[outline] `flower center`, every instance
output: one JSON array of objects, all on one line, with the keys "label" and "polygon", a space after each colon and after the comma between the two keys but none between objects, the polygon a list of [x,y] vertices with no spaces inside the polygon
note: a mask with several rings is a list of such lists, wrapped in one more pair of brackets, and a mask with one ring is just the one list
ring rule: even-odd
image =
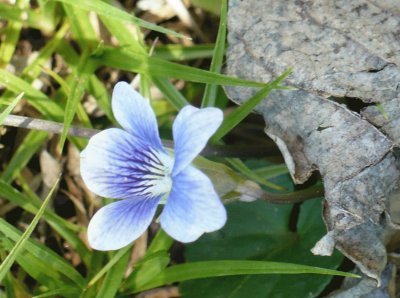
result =
[{"label": "flower center", "polygon": [[166,153],[150,149],[148,153],[146,164],[146,168],[147,172],[144,176],[145,185],[148,187],[148,191],[154,196],[164,195],[162,198],[160,203],[165,203],[170,191],[172,187],[172,180],[171,175],[174,162],[174,159]]}]

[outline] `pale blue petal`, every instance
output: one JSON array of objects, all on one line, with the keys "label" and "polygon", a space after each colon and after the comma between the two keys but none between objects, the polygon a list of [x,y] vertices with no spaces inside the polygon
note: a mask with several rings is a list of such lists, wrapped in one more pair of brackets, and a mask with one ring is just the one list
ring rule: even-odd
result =
[{"label": "pale blue petal", "polygon": [[191,166],[187,166],[181,173],[174,177],[173,186],[170,195],[162,212],[160,222],[163,229],[173,238],[181,242],[192,242],[199,238],[203,233],[215,231],[219,229],[225,224],[227,215],[224,207],[215,191],[209,178],[199,170]]},{"label": "pale blue petal", "polygon": [[102,131],[91,138],[87,146],[81,153],[81,175],[87,187],[93,192],[101,196],[111,198],[129,198],[139,196],[151,197],[151,192],[148,185],[152,182],[148,177],[152,169],[150,165],[160,161],[154,154],[154,150],[147,145],[142,143],[141,140],[120,129],[113,128]]},{"label": "pale blue petal", "polygon": [[102,208],[94,215],[89,224],[88,229],[88,240],[91,247],[97,250],[115,250],[124,247],[142,235],[150,224],[155,213],[160,198],[154,198],[152,199],[130,199],[118,201],[110,204]]},{"label": "pale blue petal", "polygon": [[185,106],[179,113],[173,125],[173,133],[175,145],[175,162],[173,170],[173,176],[179,174],[185,167],[189,165],[196,156],[202,151],[210,137],[214,134],[217,129],[221,124],[223,119],[223,114],[221,110],[216,108],[209,108],[199,109],[192,106]]},{"label": "pale blue petal", "polygon": [[150,105],[149,100],[145,99],[126,82],[118,82],[114,88],[112,96],[112,108],[114,116],[119,123],[126,131],[135,136],[140,138],[144,141],[151,144],[154,147],[160,150],[164,150],[161,143],[159,135],[156,117]]}]

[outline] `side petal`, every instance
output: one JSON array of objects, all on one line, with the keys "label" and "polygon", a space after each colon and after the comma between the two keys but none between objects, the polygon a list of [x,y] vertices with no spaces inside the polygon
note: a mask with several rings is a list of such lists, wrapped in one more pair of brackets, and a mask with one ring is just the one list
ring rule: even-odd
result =
[{"label": "side petal", "polygon": [[200,237],[203,233],[216,231],[224,225],[227,217],[225,208],[216,193],[211,182],[207,176],[200,171],[193,167],[189,166],[174,178],[172,190],[165,206],[162,212],[160,220],[162,228],[172,237],[177,240],[185,243],[194,241]]},{"label": "side petal", "polygon": [[185,167],[189,165],[196,156],[202,151],[210,137],[214,134],[217,129],[221,124],[223,119],[223,114],[221,110],[216,108],[209,108],[199,109],[192,106],[185,106],[179,113],[173,125],[173,133],[175,145],[175,162],[172,174],[174,176],[180,173]]},{"label": "side petal", "polygon": [[155,182],[153,172],[156,166],[161,166],[155,150],[141,142],[141,140],[120,129],[113,128],[102,131],[91,138],[87,146],[81,153],[81,175],[87,187],[93,192],[104,197],[125,199],[140,196],[151,197]]},{"label": "side petal", "polygon": [[154,217],[159,199],[144,199],[138,200],[130,199],[118,201],[110,204],[102,208],[94,215],[89,224],[88,229],[88,241],[92,248],[103,251],[110,250],[115,250],[124,247],[135,240],[144,233]]},{"label": "side petal", "polygon": [[159,135],[156,117],[150,105],[149,100],[145,99],[126,82],[118,82],[114,88],[112,96],[112,108],[114,116],[122,127],[131,134],[142,139],[144,141],[149,143],[154,147],[162,151],[163,149]]}]

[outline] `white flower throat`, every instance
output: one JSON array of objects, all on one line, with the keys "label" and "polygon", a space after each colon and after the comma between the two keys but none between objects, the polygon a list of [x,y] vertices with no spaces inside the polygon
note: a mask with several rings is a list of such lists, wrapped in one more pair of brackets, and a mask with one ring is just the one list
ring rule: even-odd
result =
[{"label": "white flower throat", "polygon": [[146,186],[148,192],[154,197],[164,195],[159,203],[164,204],[171,190],[172,186],[172,180],[171,175],[174,163],[174,159],[169,155],[163,152],[157,151],[151,149],[146,154],[147,159],[143,165],[143,172],[145,173],[143,177],[143,186]]}]

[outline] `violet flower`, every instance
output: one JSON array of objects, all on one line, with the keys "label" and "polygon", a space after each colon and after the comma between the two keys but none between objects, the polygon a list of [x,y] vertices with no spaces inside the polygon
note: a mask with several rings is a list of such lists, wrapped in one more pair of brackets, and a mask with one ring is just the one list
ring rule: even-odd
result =
[{"label": "violet flower", "polygon": [[114,115],[124,130],[116,128],[107,129],[93,136],[81,155],[81,172],[83,180],[89,189],[99,196],[122,199],[101,208],[90,221],[88,229],[88,239],[91,246],[98,250],[112,250],[124,247],[139,237],[151,223],[159,204],[165,204],[159,219],[162,228],[173,238],[182,242],[193,242],[204,233],[219,230],[226,223],[226,212],[209,178],[199,170],[191,165],[192,160],[199,154],[224,119],[221,110],[214,108],[199,109],[192,106],[186,106],[179,112],[173,125],[173,135],[175,143],[174,156],[170,155],[163,147],[160,139],[155,115],[148,101],[124,82],[118,82],[113,90],[112,107]]}]

